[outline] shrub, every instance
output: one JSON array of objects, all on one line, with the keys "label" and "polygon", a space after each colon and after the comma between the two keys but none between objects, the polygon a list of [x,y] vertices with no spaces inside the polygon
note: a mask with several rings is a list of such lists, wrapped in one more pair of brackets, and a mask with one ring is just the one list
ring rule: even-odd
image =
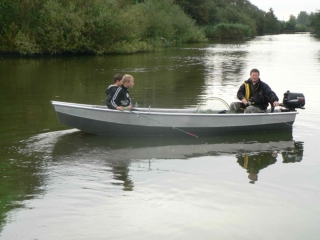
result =
[{"label": "shrub", "polygon": [[8,51],[31,55],[33,54],[82,53],[82,52],[100,54],[111,53],[127,53],[160,50],[166,46],[180,42],[206,41],[203,29],[196,26],[194,21],[184,13],[182,9],[171,0],[120,1],[116,0],[80,0],[76,1],[68,0],[1,0],[0,5],[0,51]]},{"label": "shrub", "polygon": [[210,26],[206,27],[205,32],[207,37],[210,38],[217,38],[234,39],[238,39],[246,37],[251,37],[253,36],[251,28],[245,25],[241,24],[236,24],[220,23],[214,26]]}]

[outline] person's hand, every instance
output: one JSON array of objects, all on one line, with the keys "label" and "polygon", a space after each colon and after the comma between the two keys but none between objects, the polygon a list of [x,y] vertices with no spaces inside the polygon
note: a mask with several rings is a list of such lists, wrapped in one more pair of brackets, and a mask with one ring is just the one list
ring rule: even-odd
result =
[{"label": "person's hand", "polygon": [[130,105],[126,107],[127,110],[131,110],[132,108],[132,106]]},{"label": "person's hand", "polygon": [[116,109],[122,111],[124,110],[122,106],[117,106]]},{"label": "person's hand", "polygon": [[279,102],[276,101],[272,104],[276,107],[279,106]]},{"label": "person's hand", "polygon": [[246,106],[248,103],[248,101],[244,98],[240,101]]}]

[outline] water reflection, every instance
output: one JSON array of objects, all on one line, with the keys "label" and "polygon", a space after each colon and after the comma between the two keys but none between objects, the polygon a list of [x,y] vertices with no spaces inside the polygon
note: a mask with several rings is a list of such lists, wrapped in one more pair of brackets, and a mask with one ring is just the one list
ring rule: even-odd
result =
[{"label": "water reflection", "polygon": [[[115,190],[119,191],[135,191],[135,185],[130,171],[137,171],[134,165],[147,161],[151,164],[156,161],[163,160],[188,159],[211,155],[213,162],[216,157],[227,156],[235,156],[238,163],[247,170],[253,180],[265,168],[277,162],[281,153],[284,163],[301,162],[303,157],[303,143],[292,141],[292,132],[242,135],[224,137],[204,138],[197,139],[189,137],[184,138],[144,137],[139,138],[135,137],[127,138],[115,137],[111,138],[98,136],[72,129],[70,130],[39,134],[24,141],[19,141],[19,148],[12,148],[8,150],[11,157],[11,161],[5,161],[6,165],[2,165],[1,173],[4,178],[2,182],[0,200],[2,208],[0,212],[0,227],[4,225],[9,213],[19,208],[25,208],[25,202],[35,198],[39,198],[51,193],[52,189],[58,189],[68,191],[79,186],[87,191],[109,192],[113,196]],[[159,170],[153,172],[149,165],[151,177]],[[277,151],[277,158],[271,155]],[[145,167],[138,170],[139,171],[146,171]]]},{"label": "water reflection", "polygon": [[236,81],[236,84],[239,80],[239,75],[242,71],[246,64],[245,58],[248,53],[248,49],[247,44],[244,43],[240,44],[218,44],[213,47],[206,48],[206,53],[203,57],[203,65],[205,66],[206,76],[206,85],[217,85],[219,86],[229,84],[232,82]]},{"label": "water reflection", "polygon": [[282,152],[283,163],[292,163],[301,162],[303,158],[303,142],[294,142],[294,148],[292,149],[286,149],[286,151]]},{"label": "water reflection", "polygon": [[123,189],[125,191],[132,191],[134,187],[134,183],[133,182],[130,178],[129,172],[130,162],[126,161],[121,161],[117,162],[109,162],[109,164],[107,164],[111,167],[110,171],[113,175],[113,179],[116,181],[112,181],[111,184],[117,186],[123,186],[122,190]]},{"label": "water reflection", "polygon": [[303,142],[293,142],[293,145],[284,148],[280,148],[280,150],[273,149],[269,151],[253,152],[242,152],[237,154],[236,156],[238,164],[247,171],[249,180],[250,179],[250,183],[255,183],[258,179],[258,175],[261,170],[268,167],[268,166],[276,163],[280,153],[282,155],[283,163],[290,163],[301,162],[303,158]]},{"label": "water reflection", "polygon": [[258,174],[260,170],[267,167],[272,164],[273,164],[277,161],[276,159],[278,155],[276,151],[272,153],[268,152],[266,153],[246,154],[242,154],[237,156],[237,161],[241,166],[247,170],[248,174],[248,178],[251,180],[250,183],[253,183],[258,180]]},{"label": "water reflection", "polygon": [[135,185],[130,177],[130,169],[131,163],[141,160],[145,160],[154,161],[158,159],[186,159],[194,157],[207,156],[212,156],[235,155],[238,164],[247,170],[252,183],[258,180],[258,173],[263,169],[276,162],[281,154],[284,163],[303,161],[303,142],[297,142],[292,140],[292,132],[287,132],[279,134],[273,133],[246,136],[242,135],[238,135],[233,137],[201,138],[201,140],[190,138],[141,137],[139,138],[129,138],[115,137],[111,139],[81,132],[77,130],[69,130],[73,132],[66,134],[62,134],[54,145],[52,153],[53,161],[61,161],[65,160],[70,161],[76,153],[84,158],[93,155],[109,167],[108,172],[112,173],[114,181],[112,184],[118,186],[122,186],[124,191],[132,191]]},{"label": "water reflection", "polygon": [[11,146],[4,145],[6,146],[0,150],[0,175],[1,179],[0,184],[0,232],[5,224],[10,218],[10,212],[27,207],[25,202],[43,195],[46,191],[46,187],[48,182],[48,178],[45,159],[46,155],[36,153],[32,153],[32,148],[25,152],[26,142],[22,140]]}]

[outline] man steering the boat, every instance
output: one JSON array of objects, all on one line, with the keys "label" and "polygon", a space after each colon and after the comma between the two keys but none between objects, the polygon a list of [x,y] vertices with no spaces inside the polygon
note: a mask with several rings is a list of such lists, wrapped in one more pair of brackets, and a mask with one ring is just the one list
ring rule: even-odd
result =
[{"label": "man steering the boat", "polygon": [[122,111],[126,109],[127,110],[131,110],[132,108],[132,103],[131,99],[129,95],[129,91],[128,89],[132,88],[134,85],[134,78],[130,75],[127,74],[123,76],[122,80],[122,84],[116,91],[112,98],[110,104],[111,102],[110,106],[108,105],[109,108],[114,109],[120,110]]},{"label": "man steering the boat", "polygon": [[272,91],[270,87],[259,78],[260,74],[258,69],[252,69],[250,72],[250,78],[243,83],[240,87],[237,93],[237,98],[242,102],[234,102],[230,104],[230,110],[234,110],[235,112],[254,113],[258,113],[265,112],[270,102],[274,107],[279,106],[279,100],[276,94]]}]

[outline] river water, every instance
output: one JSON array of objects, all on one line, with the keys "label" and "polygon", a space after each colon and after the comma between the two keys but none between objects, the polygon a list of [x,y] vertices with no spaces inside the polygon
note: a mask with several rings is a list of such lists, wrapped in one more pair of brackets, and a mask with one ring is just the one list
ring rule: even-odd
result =
[{"label": "river water", "polygon": [[[306,239],[316,239],[320,237],[319,223],[320,219],[320,170],[318,144],[320,129],[319,125],[320,103],[320,40],[309,34],[289,34],[257,37],[243,41],[222,41],[182,45],[159,52],[128,55],[25,58],[4,56],[0,57],[0,101],[1,105],[0,124],[0,239],[76,240],[81,239]],[[292,132],[267,133],[201,138],[197,139],[187,135],[183,138],[147,137],[135,137],[125,138],[96,136],[63,126],[57,120],[50,100],[95,104],[101,104],[105,98],[104,91],[111,82],[114,73],[127,73],[135,76],[135,86],[130,92],[135,105],[143,107],[193,107],[211,97],[220,97],[231,103],[240,85],[247,79],[251,68],[259,68],[262,80],[268,83],[281,99],[287,90],[304,93],[306,100],[306,110],[299,110]]]}]

